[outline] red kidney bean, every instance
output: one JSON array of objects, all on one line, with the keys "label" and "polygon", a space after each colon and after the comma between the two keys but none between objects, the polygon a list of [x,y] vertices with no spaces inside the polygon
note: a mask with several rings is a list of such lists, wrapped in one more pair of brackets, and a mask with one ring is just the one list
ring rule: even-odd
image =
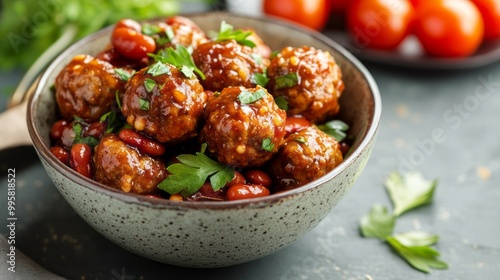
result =
[{"label": "red kidney bean", "polygon": [[235,185],[234,185],[228,189],[226,195],[226,199],[230,201],[235,200],[262,197],[270,195],[270,193],[269,189],[261,185],[253,184],[237,184]]},{"label": "red kidney bean", "polygon": [[92,148],[88,145],[83,143],[79,143],[72,146],[70,153],[70,167],[77,172],[85,177],[92,178],[92,168],[91,164],[92,156]]},{"label": "red kidney bean", "polygon": [[134,30],[138,32],[141,32],[141,25],[137,21],[130,19],[122,19],[115,24],[115,29],[118,28],[123,27],[128,28]]},{"label": "red kidney bean", "polygon": [[60,161],[66,165],[69,165],[69,152],[63,148],[58,146],[55,146],[50,148],[50,152]]},{"label": "red kidney bean", "polygon": [[209,182],[205,182],[203,186],[201,187],[199,191],[203,197],[208,198],[219,200],[225,200],[225,189],[223,188],[217,191],[214,191],[211,184]]},{"label": "red kidney bean", "polygon": [[228,187],[230,187],[236,184],[245,184],[246,182],[245,178],[240,172],[236,171],[234,171],[234,175],[233,179],[229,182],[227,184]]},{"label": "red kidney bean", "polygon": [[119,27],[115,28],[112,34],[111,41],[113,46],[119,53],[128,58],[134,60],[140,60],[146,57],[148,53],[153,53],[156,49],[156,43],[153,38],[143,34],[138,31],[131,29],[127,27]]},{"label": "red kidney bean", "polygon": [[118,137],[126,143],[131,146],[137,148],[141,152],[148,155],[153,156],[162,156],[165,152],[165,148],[162,144],[155,140],[149,138],[140,133],[135,131],[131,129],[124,129],[119,132]]},{"label": "red kidney bean", "polygon": [[97,139],[100,139],[106,130],[107,126],[106,122],[95,122],[91,124],[84,130],[83,135],[83,137],[89,137],[87,136],[93,137]]},{"label": "red kidney bean", "polygon": [[172,16],[167,19],[166,22],[168,25],[172,25],[178,23],[176,24],[186,25],[199,29],[199,28],[191,19],[181,16]]},{"label": "red kidney bean", "polygon": [[52,125],[50,132],[50,138],[55,141],[60,141],[63,134],[64,129],[68,127],[69,126],[69,122],[65,120],[59,120]]},{"label": "red kidney bean", "polygon": [[248,181],[253,184],[261,185],[267,188],[270,188],[272,184],[272,180],[268,174],[261,170],[256,169],[252,169],[245,172],[244,175],[247,180]]},{"label": "red kidney bean", "polygon": [[75,133],[71,125],[68,125],[68,126],[64,128],[63,133],[62,131],[61,142],[62,144],[65,148],[70,149],[73,143],[75,137]]},{"label": "red kidney bean", "polygon": [[350,149],[350,145],[346,144],[348,143],[342,142],[340,143],[339,144],[339,148],[342,154],[343,155],[345,156],[349,150]]},{"label": "red kidney bean", "polygon": [[303,117],[297,116],[290,116],[292,117],[287,117],[285,127],[285,133],[286,131],[285,137],[290,134],[296,132],[300,131],[307,128],[312,125],[310,121],[307,119]]}]

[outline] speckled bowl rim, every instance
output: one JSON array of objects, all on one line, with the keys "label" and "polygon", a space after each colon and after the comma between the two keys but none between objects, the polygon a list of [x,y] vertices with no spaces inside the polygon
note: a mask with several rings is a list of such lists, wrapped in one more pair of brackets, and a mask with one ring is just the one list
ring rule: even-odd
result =
[{"label": "speckled bowl rim", "polygon": [[80,175],[58,160],[44,143],[32,120],[38,99],[44,86],[48,81],[48,76],[53,70],[71,51],[91,42],[97,37],[110,32],[113,26],[109,26],[78,41],[70,46],[55,59],[44,72],[28,102],[27,119],[29,133],[32,139],[35,148],[44,160],[59,173],[74,182],[90,190],[105,194],[128,203],[138,204],[150,207],[170,209],[197,209],[202,210],[206,209],[259,208],[294,196],[314,188],[337,176],[350,165],[359,158],[366,148],[376,135],[381,117],[382,107],[379,89],[373,77],[361,62],[340,45],[321,33],[285,22],[266,17],[258,17],[221,12],[208,12],[210,13],[186,14],[186,16],[208,16],[212,13],[219,17],[223,14],[262,21],[284,26],[303,33],[307,33],[315,39],[331,47],[354,66],[365,80],[372,94],[373,102],[373,111],[370,117],[368,128],[365,132],[357,148],[351,152],[343,162],[321,178],[297,188],[265,197],[231,201],[212,202],[208,201],[171,201],[167,199],[150,198],[140,195],[127,193],[110,187]]}]

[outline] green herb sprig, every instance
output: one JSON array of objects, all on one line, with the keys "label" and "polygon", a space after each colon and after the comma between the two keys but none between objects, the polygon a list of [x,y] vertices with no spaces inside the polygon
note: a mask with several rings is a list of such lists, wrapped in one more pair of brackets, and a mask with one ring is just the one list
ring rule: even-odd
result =
[{"label": "green herb sprig", "polygon": [[397,234],[393,234],[397,219],[401,214],[420,206],[430,203],[435,189],[437,185],[437,180],[429,181],[425,180],[419,173],[409,173],[404,175],[394,172],[389,175],[385,183],[395,209],[392,213],[384,206],[379,204],[374,205],[366,215],[361,218],[360,223],[360,230],[363,237],[376,238],[386,241],[394,250],[398,254],[413,267],[418,270],[426,273],[430,273],[432,269],[444,269],[448,268],[447,263],[438,259],[440,253],[435,248],[429,247],[437,243],[439,236],[426,233],[422,231],[413,231]]},{"label": "green herb sprig", "polygon": [[251,35],[253,31],[245,31],[241,29],[237,29],[235,30],[233,26],[229,24],[224,21],[222,21],[220,27],[219,33],[217,34],[216,41],[219,42],[229,40],[235,40],[238,44],[248,46],[252,48],[256,46],[256,44],[252,41],[247,39],[247,37]]},{"label": "green herb sprig", "polygon": [[73,146],[74,144],[83,143],[88,145],[92,148],[95,147],[98,143],[98,139],[95,138],[90,136],[84,137],[82,137],[83,126],[81,125],[83,124],[87,125],[87,124],[82,118],[75,116],[74,117],[73,126],[72,126],[75,136],[73,140]]},{"label": "green herb sprig", "polygon": [[216,191],[224,187],[226,183],[232,180],[234,176],[234,170],[229,167],[211,159],[203,153],[198,152],[194,155],[190,154],[183,154],[176,157],[181,163],[175,163],[167,167],[167,169],[171,174],[157,186],[170,194],[180,194],[183,196],[189,196],[197,192],[203,185],[208,178],[214,191]]},{"label": "green herb sprig", "polygon": [[348,126],[345,122],[338,120],[327,121],[326,123],[317,125],[318,128],[327,134],[333,137],[339,142],[343,141],[347,136],[346,132],[349,128],[349,124]]},{"label": "green herb sprig", "polygon": [[261,88],[252,93],[251,91],[246,90],[242,90],[238,96],[237,98],[240,102],[242,104],[248,104],[253,103],[257,101],[266,96],[267,92],[263,89]]},{"label": "green herb sprig", "polygon": [[204,74],[195,64],[190,53],[187,48],[181,45],[177,45],[176,48],[171,47],[161,50],[156,54],[149,54],[149,56],[153,57],[156,62],[168,63],[173,65],[179,69],[186,77],[190,78],[194,77],[194,73],[198,74],[202,80],[205,80],[206,78]]},{"label": "green herb sprig", "polygon": [[278,76],[275,81],[275,88],[277,89],[290,88],[296,86],[298,83],[298,77],[297,73],[293,72],[280,76]]}]

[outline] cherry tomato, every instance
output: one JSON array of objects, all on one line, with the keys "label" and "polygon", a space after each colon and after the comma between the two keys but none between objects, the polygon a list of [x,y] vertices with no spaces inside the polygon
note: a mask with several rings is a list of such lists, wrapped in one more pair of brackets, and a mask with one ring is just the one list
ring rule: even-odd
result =
[{"label": "cherry tomato", "polygon": [[484,38],[487,40],[497,39],[500,38],[500,1],[496,0],[471,0],[476,5],[480,12],[484,21]]},{"label": "cherry tomato", "polygon": [[320,30],[324,28],[328,18],[328,13],[325,12],[326,8],[326,0],[264,0],[263,9],[266,14],[290,20],[313,29]]},{"label": "cherry tomato", "polygon": [[349,7],[347,14],[347,25],[357,47],[370,47],[380,49],[393,49],[399,45],[408,34],[410,29],[410,24],[414,15],[414,7],[406,0],[354,0]]},{"label": "cherry tomato", "polygon": [[147,54],[156,51],[156,44],[154,39],[135,30],[127,27],[119,27],[114,29],[111,40],[113,46],[119,53],[128,58],[134,60],[140,60],[147,57]]},{"label": "cherry tomato", "polygon": [[429,55],[441,57],[464,57],[470,55],[475,52],[482,42],[484,33],[484,25],[478,8],[471,2],[467,0],[435,0],[431,1],[425,1],[420,4],[416,11],[416,19],[414,23],[414,31],[421,43],[423,47]]}]

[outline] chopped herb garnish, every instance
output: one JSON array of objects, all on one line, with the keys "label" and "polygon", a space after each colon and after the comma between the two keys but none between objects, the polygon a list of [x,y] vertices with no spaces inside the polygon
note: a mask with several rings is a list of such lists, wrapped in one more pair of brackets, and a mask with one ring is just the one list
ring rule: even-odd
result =
[{"label": "chopped herb garnish", "polygon": [[149,101],[140,98],[139,101],[140,109],[146,111],[150,109],[150,105]]},{"label": "chopped herb garnish", "polygon": [[300,143],[306,143],[306,139],[301,136],[297,136],[299,137],[295,137],[294,140],[295,141],[299,142]]},{"label": "chopped herb garnish", "polygon": [[135,74],[135,70],[131,70],[131,71],[120,68],[115,68],[114,70],[117,75],[118,75],[119,79],[123,81],[127,81]]},{"label": "chopped herb garnish", "polygon": [[293,72],[288,74],[277,77],[275,83],[275,88],[278,89],[288,88],[296,86],[298,83],[298,78],[297,73]]},{"label": "chopped herb garnish", "polygon": [[238,29],[234,30],[233,26],[229,24],[228,24],[224,21],[221,22],[221,23],[219,32],[216,39],[219,42],[229,40],[234,40],[241,45],[243,45],[248,46],[252,48],[256,46],[256,44],[252,41],[247,39],[247,37],[251,35],[253,31],[245,31],[241,29]]},{"label": "chopped herb garnish", "polygon": [[280,51],[272,51],[270,57],[270,59],[272,59],[276,57],[280,54]]},{"label": "chopped herb garnish", "polygon": [[181,67],[180,70],[186,77],[190,78],[194,77],[195,74],[194,73],[192,69],[185,65]]},{"label": "chopped herb garnish", "polygon": [[266,96],[266,91],[263,89],[259,89],[252,93],[251,91],[246,90],[242,90],[238,96],[237,98],[241,103],[242,104],[249,104],[257,101]]},{"label": "chopped herb garnish", "polygon": [[274,148],[274,144],[271,139],[272,138],[265,138],[264,140],[263,138],[262,145],[262,149],[266,151],[271,152]]},{"label": "chopped herb garnish", "polygon": [[279,96],[275,98],[274,99],[274,100],[278,107],[283,110],[287,111],[288,109],[288,103],[287,99],[283,96]]},{"label": "chopped herb garnish", "polygon": [[146,73],[149,74],[151,74],[153,77],[158,76],[164,74],[170,74],[170,69],[168,66],[161,62],[156,62],[155,64],[151,65],[148,69]]},{"label": "chopped herb garnish", "polygon": [[255,53],[251,53],[250,55],[254,61],[258,64],[262,64],[262,55]]},{"label": "chopped herb garnish", "polygon": [[101,122],[106,122],[106,129],[105,133],[111,133],[116,132],[119,128],[123,126],[122,122],[118,116],[117,112],[111,111],[101,116],[100,121]]},{"label": "chopped herb garnish", "polygon": [[345,139],[347,135],[346,136],[346,132],[349,128],[349,125],[348,125],[342,121],[338,120],[333,120],[317,126],[317,127],[324,132],[329,135],[333,137],[339,142]]},{"label": "chopped herb garnish", "polygon": [[200,189],[208,178],[214,191],[216,191],[224,187],[227,183],[231,181],[234,176],[234,170],[227,166],[213,160],[204,154],[199,152],[195,154],[197,155],[187,154],[178,155],[177,159],[181,162],[168,166],[167,170],[169,171],[170,175],[158,185],[158,188],[167,192],[170,194],[180,194],[183,196],[188,196],[194,194]]},{"label": "chopped herb garnish", "polygon": [[156,84],[155,80],[148,78],[146,78],[144,82],[144,85],[147,91],[147,92],[151,92],[156,85]]},{"label": "chopped herb garnish", "polygon": [[118,89],[115,93],[115,97],[117,104],[118,107],[121,111],[122,107],[122,106],[119,94],[119,90]]},{"label": "chopped herb garnish", "polygon": [[84,137],[82,137],[82,132],[83,130],[82,123],[86,124],[82,119],[76,116],[74,118],[73,127],[73,131],[75,135],[73,141],[73,145],[76,144],[81,143],[89,145],[92,149],[94,147],[98,144],[99,140],[95,138],[90,136]]},{"label": "chopped herb garnish", "polygon": [[385,241],[404,259],[414,268],[426,273],[430,273],[432,268],[437,269],[444,269],[448,268],[448,264],[438,259],[440,252],[431,247],[439,240],[439,236],[420,231],[413,231],[397,234],[393,234],[393,232],[397,218],[401,213],[430,202],[437,183],[437,180],[429,181],[424,180],[419,173],[412,173],[401,175],[398,173],[392,173],[386,181],[386,186],[389,192],[395,208],[391,214],[386,207],[377,204],[372,207],[369,213],[362,218],[360,222],[360,228],[362,236],[377,238]]},{"label": "chopped herb garnish", "polygon": [[171,26],[167,25],[165,30],[165,34],[170,42],[171,41],[174,39],[175,35],[173,30]]},{"label": "chopped herb garnish", "polygon": [[[180,69],[188,78],[192,78],[194,75],[190,73],[194,72],[198,74],[202,80],[205,80],[205,76],[202,71],[198,68],[193,61],[192,57],[187,48],[181,45],[177,45],[175,49],[172,47],[167,48],[159,51],[158,54],[148,54],[152,57],[158,62],[158,61],[171,64]],[[183,66],[191,70],[191,71],[182,70]]]},{"label": "chopped herb garnish", "polygon": [[150,24],[146,23],[143,23],[141,32],[144,34],[149,36],[160,33],[163,30],[157,25]]},{"label": "chopped herb garnish", "polygon": [[268,78],[266,73],[260,73],[256,72],[258,73],[253,73],[252,78],[252,83],[257,84],[255,85],[259,85],[262,87],[266,87],[269,81],[269,78]]}]

